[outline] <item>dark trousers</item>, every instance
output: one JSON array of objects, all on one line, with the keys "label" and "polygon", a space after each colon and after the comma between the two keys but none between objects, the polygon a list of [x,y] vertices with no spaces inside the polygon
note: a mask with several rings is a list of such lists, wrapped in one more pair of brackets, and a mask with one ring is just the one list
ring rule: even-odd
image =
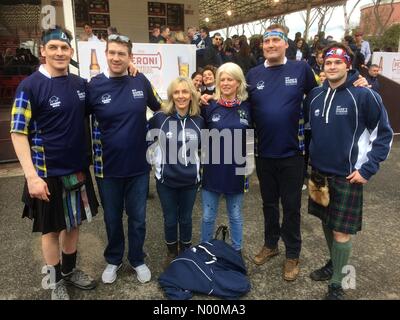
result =
[{"label": "dark trousers", "polygon": [[[301,193],[303,181],[303,175],[304,157],[301,155],[281,159],[261,158],[256,158],[256,170],[260,185],[261,194],[263,202],[263,208],[265,228],[265,245],[269,248],[276,248],[281,235],[286,248],[286,257],[292,259],[299,258],[301,247],[300,218],[301,198]],[[280,226],[279,200],[281,200],[283,211],[283,216],[282,223]]]},{"label": "dark trousers", "polygon": [[164,229],[165,239],[167,244],[172,244],[178,242],[178,227],[179,229],[179,241],[185,244],[190,244],[192,241],[192,212],[196,197],[198,186],[192,186],[184,188],[172,188],[163,184],[157,180],[156,185],[162,208],[164,217]]},{"label": "dark trousers", "polygon": [[102,205],[104,210],[104,219],[107,233],[108,243],[104,253],[107,263],[117,265],[121,263],[123,258],[125,245],[125,240],[123,224],[123,211],[125,210],[128,217],[128,241],[129,245],[128,252],[128,260],[134,268],[144,263],[144,255],[143,248],[146,231],[146,204],[149,180],[149,173],[138,176],[125,178],[96,178]]}]

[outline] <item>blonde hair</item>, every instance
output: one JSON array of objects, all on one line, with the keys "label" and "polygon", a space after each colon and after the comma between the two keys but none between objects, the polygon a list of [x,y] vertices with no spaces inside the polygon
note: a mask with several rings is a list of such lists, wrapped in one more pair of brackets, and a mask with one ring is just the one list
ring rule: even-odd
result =
[{"label": "blonde hair", "polygon": [[171,115],[175,113],[176,111],[175,105],[173,99],[173,95],[174,91],[178,85],[182,83],[186,84],[186,85],[189,90],[191,94],[191,100],[189,106],[189,116],[196,116],[200,114],[199,99],[198,93],[193,84],[192,79],[185,77],[178,77],[171,82],[168,87],[167,92],[168,100],[163,109],[166,114]]},{"label": "blonde hair", "polygon": [[240,101],[244,101],[248,99],[248,94],[246,89],[247,85],[242,69],[236,63],[229,62],[222,65],[217,69],[216,78],[216,91],[214,97],[216,101],[221,98],[220,80],[222,73],[225,73],[232,77],[239,82],[239,86],[237,90],[237,97]]}]

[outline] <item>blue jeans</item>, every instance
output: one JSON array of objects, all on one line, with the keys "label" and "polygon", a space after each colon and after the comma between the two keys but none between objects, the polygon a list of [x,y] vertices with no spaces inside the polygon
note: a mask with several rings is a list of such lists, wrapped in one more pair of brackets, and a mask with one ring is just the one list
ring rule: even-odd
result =
[{"label": "blue jeans", "polygon": [[[227,210],[229,219],[232,247],[236,250],[241,250],[242,246],[243,230],[242,203],[243,205],[243,192],[238,194],[225,194]],[[201,242],[205,242],[214,238],[214,230],[215,222],[218,210],[219,198],[221,194],[219,193],[209,191],[202,189],[203,215],[202,219]]]},{"label": "blue jeans", "polygon": [[124,207],[128,218],[128,241],[129,245],[128,252],[128,260],[134,268],[144,263],[144,259],[145,255],[143,249],[146,231],[146,203],[148,191],[149,179],[149,173],[138,176],[123,178],[96,178],[102,205],[104,210],[104,218],[108,240],[108,244],[104,252],[105,259],[109,264],[118,265],[122,263],[125,245],[125,239],[123,227],[123,213]]},{"label": "blue jeans", "polygon": [[196,197],[197,190],[198,186],[193,186],[185,188],[171,188],[157,181],[156,185],[162,208],[164,217],[164,227],[165,239],[167,244],[175,244],[178,240],[178,223],[179,225],[179,241],[185,244],[190,244],[192,240],[192,212]]}]

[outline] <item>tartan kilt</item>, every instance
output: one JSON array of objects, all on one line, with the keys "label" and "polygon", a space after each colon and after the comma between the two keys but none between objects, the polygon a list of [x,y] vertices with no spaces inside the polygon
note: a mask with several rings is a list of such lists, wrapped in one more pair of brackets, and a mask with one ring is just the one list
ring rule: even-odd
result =
[{"label": "tartan kilt", "polygon": [[345,177],[332,176],[328,178],[330,201],[328,207],[324,207],[316,203],[309,197],[308,206],[308,213],[321,219],[323,223],[327,225],[331,229],[335,231],[347,234],[355,234],[361,230],[362,226],[362,215],[363,193],[363,184],[350,184]]}]

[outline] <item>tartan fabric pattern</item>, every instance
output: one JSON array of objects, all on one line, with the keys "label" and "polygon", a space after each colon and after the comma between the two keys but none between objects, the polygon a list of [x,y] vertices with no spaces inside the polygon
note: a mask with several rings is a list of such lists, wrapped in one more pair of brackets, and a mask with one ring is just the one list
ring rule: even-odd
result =
[{"label": "tartan fabric pattern", "polygon": [[94,115],[92,115],[92,139],[93,159],[94,157],[93,163],[95,176],[98,177],[103,178],[103,150],[101,140],[101,132],[99,126],[99,124]]},{"label": "tartan fabric pattern", "polygon": [[299,149],[304,156],[305,153],[305,146],[304,139],[305,141],[304,128],[304,117],[303,112],[302,110],[300,114],[299,125],[298,135],[299,145]]},{"label": "tartan fabric pattern", "polygon": [[328,207],[321,206],[309,198],[308,205],[308,212],[313,215],[319,218],[332,230],[348,234],[355,234],[361,230],[362,224],[363,185],[359,184],[350,184],[345,177],[336,177],[328,178],[330,197],[330,203]]},{"label": "tartan fabric pattern", "polygon": [[40,177],[47,177],[47,169],[46,165],[45,152],[43,142],[43,140],[40,134],[40,130],[37,129],[37,125],[36,121],[33,121],[33,130],[30,132],[32,136],[31,137],[31,154],[33,163],[36,169],[36,171]]},{"label": "tartan fabric pattern", "polygon": [[19,133],[23,134],[28,135],[28,129],[31,118],[32,117],[31,106],[28,96],[24,91],[20,91],[16,97],[13,104],[11,114],[11,128],[10,133]]}]

